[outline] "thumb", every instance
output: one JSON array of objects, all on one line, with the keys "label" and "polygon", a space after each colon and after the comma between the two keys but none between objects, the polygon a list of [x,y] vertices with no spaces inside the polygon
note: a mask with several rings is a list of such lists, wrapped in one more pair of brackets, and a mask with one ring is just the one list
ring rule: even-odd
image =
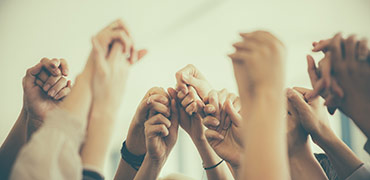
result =
[{"label": "thumb", "polygon": [[36,77],[41,71],[43,66],[42,63],[39,63],[34,66],[28,69],[24,78],[23,79],[23,87],[25,88],[29,88],[35,86],[36,81]]},{"label": "thumb", "polygon": [[208,142],[212,141],[213,140],[223,140],[224,138],[224,136],[217,132],[217,131],[209,129],[205,130],[205,135]]},{"label": "thumb", "polygon": [[172,124],[170,128],[169,129],[172,134],[178,132],[179,121],[179,117],[178,104],[176,100],[177,99],[171,99],[171,124]]},{"label": "thumb", "polygon": [[287,96],[288,100],[292,103],[292,106],[296,108],[297,113],[303,112],[309,110],[309,106],[304,99],[303,95],[298,93],[297,91],[289,88],[287,90]]},{"label": "thumb", "polygon": [[194,87],[198,87],[200,84],[201,86],[201,84],[200,80],[191,75],[187,74],[184,74],[182,77],[183,82],[185,82],[185,83]]},{"label": "thumb", "polygon": [[239,127],[241,124],[242,118],[241,116],[234,107],[231,101],[229,100],[226,101],[226,107],[225,105],[226,112],[230,118],[231,122],[237,127]]}]

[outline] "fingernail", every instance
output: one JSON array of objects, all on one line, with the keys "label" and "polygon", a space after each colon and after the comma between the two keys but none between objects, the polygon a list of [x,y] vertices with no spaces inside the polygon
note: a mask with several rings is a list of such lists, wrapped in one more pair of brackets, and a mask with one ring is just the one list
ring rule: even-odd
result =
[{"label": "fingernail", "polygon": [[62,70],[64,71],[64,75],[68,75],[69,71],[68,69],[64,69],[66,70]]},{"label": "fingernail", "polygon": [[44,89],[43,87],[44,91],[48,91],[50,87],[50,86],[51,85],[48,84],[44,85]]},{"label": "fingernail", "polygon": [[60,96],[60,94],[57,95],[53,98],[56,100],[60,99],[61,94]]},{"label": "fingernail", "polygon": [[61,71],[60,73],[60,69],[54,69],[55,76],[56,75],[60,75]]},{"label": "fingernail", "polygon": [[224,139],[224,136],[220,135],[217,136],[221,139]]},{"label": "fingernail", "polygon": [[217,126],[221,123],[219,121],[214,121],[214,126]]},{"label": "fingernail", "polygon": [[215,108],[214,106],[209,106],[208,108],[208,112],[213,113],[214,113],[216,109]]},{"label": "fingernail", "polygon": [[150,96],[147,100],[146,104],[148,105],[152,103],[151,102]]},{"label": "fingernail", "polygon": [[191,115],[194,113],[194,107],[190,107],[188,114]]},{"label": "fingernail", "polygon": [[50,95],[48,96],[53,96],[51,97],[55,96],[55,90],[53,89],[51,90],[50,90],[48,94]]}]

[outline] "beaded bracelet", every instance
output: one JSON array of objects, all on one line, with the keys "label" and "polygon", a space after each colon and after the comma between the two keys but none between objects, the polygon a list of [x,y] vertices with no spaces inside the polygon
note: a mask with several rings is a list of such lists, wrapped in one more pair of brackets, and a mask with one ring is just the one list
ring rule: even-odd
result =
[{"label": "beaded bracelet", "polygon": [[204,170],[208,170],[213,169],[220,165],[224,160],[222,159],[220,162],[215,165],[214,165],[210,167],[205,167]]}]

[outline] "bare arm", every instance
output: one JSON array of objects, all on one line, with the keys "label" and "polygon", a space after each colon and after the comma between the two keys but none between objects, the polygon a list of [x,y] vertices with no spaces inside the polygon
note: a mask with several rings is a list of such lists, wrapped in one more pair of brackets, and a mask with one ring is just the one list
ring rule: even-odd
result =
[{"label": "bare arm", "polygon": [[238,178],[247,179],[290,179],[289,171],[287,147],[286,132],[286,120],[283,116],[284,112],[283,85],[284,79],[284,65],[285,56],[284,47],[281,42],[270,33],[262,31],[242,34],[243,41],[235,44],[236,52],[230,55],[233,62],[235,76],[237,82],[242,106],[241,111],[241,115],[243,119],[243,143],[246,148],[244,150],[244,156],[242,160],[242,169]]},{"label": "bare arm", "polygon": [[341,179],[345,179],[348,177],[364,163],[351,151],[351,150],[344,142],[337,137],[331,129],[331,128],[326,127],[324,130],[325,134],[319,139],[315,140],[316,142],[325,152],[337,173],[338,175]]},{"label": "bare arm", "polygon": [[[294,91],[289,98],[296,108],[300,120],[304,128],[311,136],[314,142],[322,148],[326,153],[331,163],[341,179],[345,179],[350,175],[358,168],[364,163],[357,158],[355,154],[348,148],[346,144],[337,137],[329,126],[327,116],[323,105],[323,101],[320,97],[312,98],[306,102],[303,97],[307,94],[312,93],[312,91],[307,89],[301,88],[294,88]],[[295,93],[297,92],[301,94]]]},{"label": "bare arm", "polygon": [[2,145],[0,149],[0,179],[8,179],[11,170],[18,154],[23,145],[27,142],[27,112],[26,112],[23,107],[22,110],[16,122],[11,130],[5,141]]}]

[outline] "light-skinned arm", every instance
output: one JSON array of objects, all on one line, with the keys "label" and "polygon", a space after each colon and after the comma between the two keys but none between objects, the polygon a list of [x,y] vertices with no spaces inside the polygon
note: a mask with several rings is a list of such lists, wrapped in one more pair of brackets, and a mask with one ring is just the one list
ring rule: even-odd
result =
[{"label": "light-skinned arm", "polygon": [[[203,102],[198,95],[196,89],[189,85],[188,90],[188,94],[182,99],[178,100],[182,102],[179,110],[180,116],[180,125],[188,134],[192,140],[197,149],[200,156],[203,162],[203,167],[206,168],[211,167],[217,164],[222,160],[215,152],[207,141],[205,134],[205,128],[202,122],[203,120],[202,114],[204,106]],[[227,167],[225,163],[221,163],[221,164],[214,168],[207,170],[206,171],[208,179],[227,179]],[[175,93],[175,89],[170,89]],[[180,90],[177,94],[179,97]]]},{"label": "light-skinned arm", "polygon": [[242,108],[241,108],[243,135],[243,143],[245,147],[242,160],[242,167],[238,177],[242,179],[290,179],[287,148],[286,125],[286,120],[284,117],[285,106],[283,89],[284,85],[284,72],[285,50],[284,46],[278,39],[268,32],[262,31],[256,31],[254,32],[241,34],[243,40],[235,44],[236,52],[228,56],[232,59],[236,79],[238,86]]},{"label": "light-skinned arm", "polygon": [[216,91],[212,90],[209,94],[206,99],[208,104],[205,106],[204,110],[207,115],[204,119],[203,124],[208,128],[205,132],[205,135],[209,143],[218,156],[225,160],[229,165],[230,170],[235,178],[240,169],[241,159],[241,155],[243,151],[242,140],[241,123],[242,119],[239,113],[240,109],[240,101],[238,97],[232,93],[228,93],[225,89],[220,91]]},{"label": "light-skinned arm", "polygon": [[307,89],[301,88],[294,88],[295,90],[294,94],[291,95],[290,100],[296,108],[297,106],[296,111],[303,127],[311,136],[314,142],[322,148],[325,152],[337,173],[340,178],[344,179],[351,175],[354,171],[360,167],[363,163],[350,149],[346,144],[335,135],[333,131],[329,126],[328,120],[325,112],[322,106],[323,101],[318,97],[312,99],[307,102],[301,97],[312,91]]},{"label": "light-skinned arm", "polygon": [[[288,150],[290,169],[291,179],[308,179],[321,179],[323,180],[328,179],[320,165],[317,161],[311,149],[310,142],[308,138],[308,134],[301,124],[300,118],[307,118],[317,115],[318,116],[322,115],[324,119],[326,116],[325,112],[325,108],[322,101],[320,101],[317,97],[314,101],[307,103],[304,100],[304,96],[295,90],[288,88],[287,91],[288,106],[287,115],[287,128]],[[301,109],[302,106],[310,107],[312,103],[318,106],[312,111],[308,112],[305,114],[299,113],[308,109]],[[320,113],[324,111],[324,114]],[[311,114],[312,113],[316,115]]]},{"label": "light-skinned arm", "polygon": [[[121,20],[116,20],[101,31],[96,36],[92,38],[93,47],[89,59],[91,60],[94,71],[92,75],[92,90],[93,100],[89,116],[89,122],[87,132],[87,138],[81,151],[81,156],[84,166],[92,166],[102,171],[104,170],[105,162],[107,158],[108,150],[115,125],[116,117],[120,106],[124,91],[129,68],[131,64],[136,62],[145,54],[146,50],[135,51],[127,29]],[[130,58],[126,58],[129,53]]]}]

